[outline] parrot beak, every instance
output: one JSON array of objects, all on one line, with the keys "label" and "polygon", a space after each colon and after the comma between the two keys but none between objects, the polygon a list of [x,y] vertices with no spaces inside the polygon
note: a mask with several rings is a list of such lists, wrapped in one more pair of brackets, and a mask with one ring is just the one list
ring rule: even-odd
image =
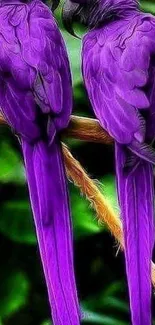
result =
[{"label": "parrot beak", "polygon": [[72,35],[77,38],[80,38],[74,33],[73,26],[73,19],[79,12],[80,8],[80,4],[75,2],[71,2],[70,0],[66,0],[66,1],[63,7],[62,14],[62,18],[65,29]]}]

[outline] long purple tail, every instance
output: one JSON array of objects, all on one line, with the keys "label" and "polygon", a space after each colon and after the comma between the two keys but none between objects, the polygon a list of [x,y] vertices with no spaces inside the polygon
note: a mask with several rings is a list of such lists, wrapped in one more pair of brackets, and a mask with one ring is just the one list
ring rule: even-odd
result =
[{"label": "long purple tail", "polygon": [[22,143],[23,152],[31,201],[38,240],[43,267],[47,285],[50,304],[51,305],[53,321],[54,325],[79,325],[79,309],[75,281],[74,276],[73,257],[72,230],[70,216],[69,205],[65,174],[61,149],[59,141],[55,139],[50,147],[41,141],[34,146],[29,144],[23,140]]},{"label": "long purple tail", "polygon": [[127,157],[127,153],[122,145],[116,144],[116,164],[117,182],[118,194],[124,230],[125,256],[126,258],[126,270],[127,274],[130,299],[130,303],[132,316],[132,325],[151,325],[151,261],[154,242],[154,196],[153,173],[153,169],[151,164],[139,159],[139,163],[128,170],[124,169]]}]

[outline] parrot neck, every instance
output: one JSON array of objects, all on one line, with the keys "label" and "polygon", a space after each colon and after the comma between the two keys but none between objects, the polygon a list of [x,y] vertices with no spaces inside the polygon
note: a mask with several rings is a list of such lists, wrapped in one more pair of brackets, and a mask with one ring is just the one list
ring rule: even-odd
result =
[{"label": "parrot neck", "polygon": [[138,0],[112,0],[108,1],[104,0],[94,1],[94,4],[92,0],[92,5],[89,4],[87,8],[83,6],[80,11],[81,21],[89,27],[92,28],[99,27],[108,22],[113,21],[117,19],[126,18],[124,17],[135,15],[136,12],[139,12],[139,7]]}]

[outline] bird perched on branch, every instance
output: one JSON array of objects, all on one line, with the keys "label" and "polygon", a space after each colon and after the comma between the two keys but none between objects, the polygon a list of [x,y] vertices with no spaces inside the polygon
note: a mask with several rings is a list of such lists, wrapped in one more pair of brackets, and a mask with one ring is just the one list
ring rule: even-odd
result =
[{"label": "bird perched on branch", "polygon": [[[19,138],[21,143],[24,159],[29,190],[42,262],[46,280],[54,325],[79,325],[79,310],[74,275],[73,260],[72,233],[67,188],[59,134],[61,130],[67,127],[72,109],[72,89],[69,63],[64,43],[56,23],[48,7],[39,0],[22,1],[18,0],[0,0],[0,105],[5,118]],[[53,4],[53,10],[57,4],[57,0]]]},{"label": "bird perched on branch", "polygon": [[123,221],[126,265],[132,318],[132,325],[151,325],[151,260],[154,243],[154,203],[153,168],[155,161],[155,153],[153,149],[153,144],[155,136],[155,19],[152,15],[141,12],[137,0],[66,0],[63,11],[63,18],[67,30],[74,35],[72,24],[74,20],[79,20],[91,29],[83,38],[82,57],[82,67],[84,82],[94,111],[102,127],[108,131],[115,141],[115,154],[118,198],[121,210],[121,217]]}]

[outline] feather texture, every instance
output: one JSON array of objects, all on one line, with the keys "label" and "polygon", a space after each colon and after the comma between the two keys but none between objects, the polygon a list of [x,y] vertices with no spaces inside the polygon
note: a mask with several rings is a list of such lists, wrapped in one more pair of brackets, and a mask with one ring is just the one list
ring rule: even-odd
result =
[{"label": "feather texture", "polygon": [[36,229],[43,266],[46,280],[50,303],[52,308],[52,313],[54,324],[64,325],[65,323],[70,325],[79,324],[79,310],[77,298],[75,290],[75,285],[73,261],[72,232],[72,226],[68,217],[69,213],[69,207],[67,187],[62,155],[59,139],[55,139],[50,148],[43,142],[39,142],[34,147],[26,141],[22,141],[22,145],[30,194]]},{"label": "feather texture", "polygon": [[151,324],[151,283],[150,279],[151,271],[151,265],[150,260],[152,256],[152,251],[154,243],[154,208],[153,204],[154,196],[153,171],[152,165],[146,162],[141,162],[137,165],[132,167],[127,173],[123,172],[123,165],[126,160],[126,153],[120,144],[116,144],[116,161],[117,183],[118,193],[121,210],[121,215],[123,222],[125,245],[126,269],[128,278],[130,299],[130,303],[132,314],[132,324],[141,325]]},{"label": "feather texture", "polygon": [[21,140],[26,170],[31,201],[38,240],[47,286],[54,325],[76,325],[80,324],[79,315],[79,309],[74,275],[73,260],[73,254],[72,231],[68,196],[66,184],[66,180],[58,133],[67,126],[72,108],[72,90],[70,69],[64,42],[51,13],[45,5],[38,0],[29,1],[27,5],[17,0],[3,0],[0,9],[0,43],[1,47],[0,56],[0,102],[3,114],[6,119]]},{"label": "feather texture", "polygon": [[152,167],[155,162],[155,152],[151,146],[155,136],[155,97],[154,93],[155,69],[155,19],[150,15],[145,15],[137,11],[133,11],[124,18],[111,22],[103,27],[91,31],[86,34],[83,41],[82,58],[82,66],[84,81],[95,113],[101,124],[110,134],[115,139],[116,145],[116,165],[118,197],[123,221],[124,229],[125,253],[132,319],[132,325],[151,325],[151,260],[154,241],[154,207],[153,198],[154,194],[153,183],[153,171]]}]

